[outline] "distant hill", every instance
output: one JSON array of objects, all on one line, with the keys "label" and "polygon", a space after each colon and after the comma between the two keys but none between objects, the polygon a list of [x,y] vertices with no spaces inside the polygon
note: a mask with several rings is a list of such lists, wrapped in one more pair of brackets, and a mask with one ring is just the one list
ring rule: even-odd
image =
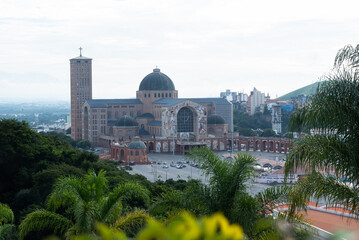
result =
[{"label": "distant hill", "polygon": [[299,95],[313,95],[315,93],[318,86],[319,82],[314,82],[316,83],[311,84],[293,91],[282,96],[276,99],[289,100],[292,98],[290,97],[295,97]]}]

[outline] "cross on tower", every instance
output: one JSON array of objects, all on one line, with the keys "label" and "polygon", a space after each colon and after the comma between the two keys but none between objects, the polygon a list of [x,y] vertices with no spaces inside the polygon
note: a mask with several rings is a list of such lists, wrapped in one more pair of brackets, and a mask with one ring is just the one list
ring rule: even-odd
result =
[{"label": "cross on tower", "polygon": [[80,52],[80,57],[82,57],[82,47],[79,48]]}]

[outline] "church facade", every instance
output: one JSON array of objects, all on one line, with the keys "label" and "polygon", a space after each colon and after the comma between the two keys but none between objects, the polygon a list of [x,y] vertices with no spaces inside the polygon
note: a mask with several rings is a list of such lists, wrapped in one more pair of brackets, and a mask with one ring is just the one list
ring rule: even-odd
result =
[{"label": "church facade", "polygon": [[[73,125],[81,128],[77,132],[82,139],[90,141],[95,146],[110,147],[115,144],[128,144],[138,137],[146,144],[147,151],[164,152],[178,152],[185,153],[193,147],[206,145],[214,150],[224,150],[228,147],[226,139],[231,132],[233,120],[233,111],[232,104],[223,98],[180,98],[172,80],[156,67],[152,72],[143,78],[136,93],[136,98],[130,99],[92,99],[92,94],[80,105],[81,118]],[[72,95],[76,96],[76,80],[71,79],[71,89]],[[78,61],[77,57],[69,62]],[[92,82],[86,84],[92,86]]]}]

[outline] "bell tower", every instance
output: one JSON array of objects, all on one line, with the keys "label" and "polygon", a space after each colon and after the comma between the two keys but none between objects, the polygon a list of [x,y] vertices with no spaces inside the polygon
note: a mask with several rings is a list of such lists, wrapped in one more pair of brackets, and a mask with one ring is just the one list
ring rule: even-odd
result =
[{"label": "bell tower", "polygon": [[75,140],[82,139],[82,127],[83,129],[82,117],[83,105],[85,101],[92,98],[92,59],[87,57],[82,56],[82,49],[80,46],[80,56],[70,59],[70,68],[71,90],[71,137]]}]

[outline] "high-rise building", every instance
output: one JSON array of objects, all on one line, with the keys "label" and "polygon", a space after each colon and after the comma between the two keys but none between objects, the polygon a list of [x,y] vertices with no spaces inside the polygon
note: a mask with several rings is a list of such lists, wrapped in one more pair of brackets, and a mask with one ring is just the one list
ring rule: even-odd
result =
[{"label": "high-rise building", "polygon": [[[248,98],[248,115],[254,115],[256,111],[257,110],[261,111],[260,110],[261,105],[265,104],[265,95],[266,94],[262,93],[255,88],[251,91],[250,95]],[[263,108],[264,110],[264,107]]]},{"label": "high-rise building", "polygon": [[71,137],[75,140],[83,139],[83,130],[82,117],[83,105],[86,100],[92,100],[92,59],[82,56],[82,49],[80,46],[80,56],[70,59],[70,67],[71,89]]}]

